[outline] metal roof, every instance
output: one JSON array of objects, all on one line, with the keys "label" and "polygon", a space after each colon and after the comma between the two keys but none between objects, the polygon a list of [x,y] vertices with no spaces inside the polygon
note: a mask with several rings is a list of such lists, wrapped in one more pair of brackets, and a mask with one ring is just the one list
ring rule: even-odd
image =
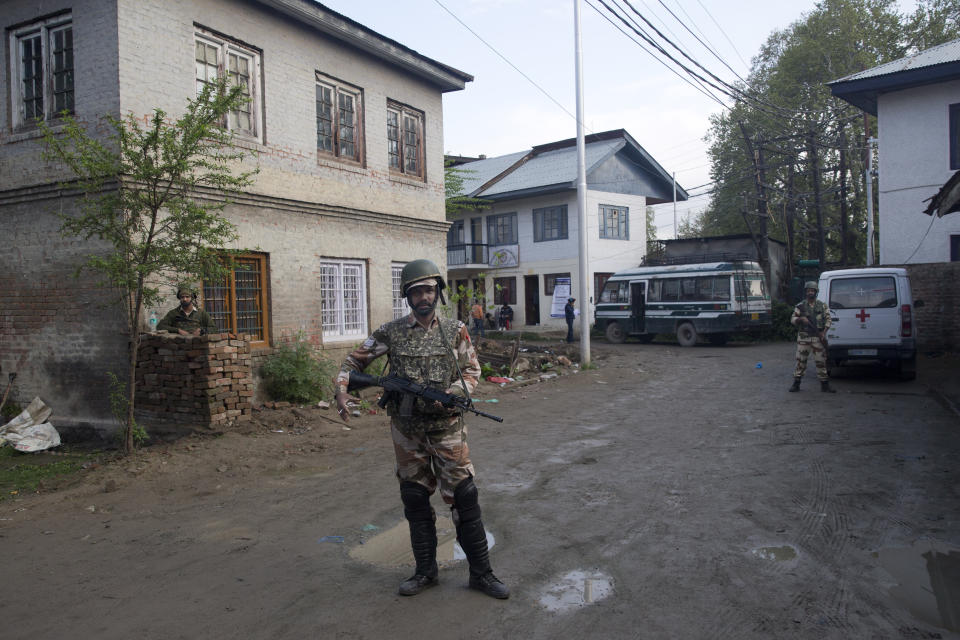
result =
[{"label": "metal roof", "polygon": [[[575,139],[567,139],[534,147],[530,150],[467,163],[458,166],[464,171],[464,193],[473,197],[501,200],[538,195],[576,188],[577,172],[577,149]],[[586,136],[584,153],[588,183],[597,188],[610,183],[611,172],[622,171],[619,175],[614,172],[615,182],[622,185],[626,176],[634,188],[653,198],[660,198],[672,188],[672,177],[625,131],[621,129]],[[677,200],[687,200],[688,194],[678,185]]]},{"label": "metal roof", "polygon": [[828,84],[865,79],[946,63],[960,61],[960,39],[956,39],[906,57],[853,74],[843,77]]},{"label": "metal roof", "polygon": [[960,39],[956,39],[909,56],[829,82],[832,94],[872,114],[877,116],[877,98],[882,93],[906,89],[960,78]]},{"label": "metal roof", "polygon": [[[573,147],[548,152],[536,155],[490,187],[484,190],[481,197],[526,190],[537,187],[566,183],[575,185],[577,177],[577,148]],[[624,142],[620,141],[601,141],[585,145],[585,164],[588,170],[623,146]]]}]

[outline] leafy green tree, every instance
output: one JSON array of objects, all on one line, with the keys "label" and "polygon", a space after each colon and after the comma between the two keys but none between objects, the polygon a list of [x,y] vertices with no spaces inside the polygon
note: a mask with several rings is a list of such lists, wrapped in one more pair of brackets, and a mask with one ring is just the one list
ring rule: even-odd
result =
[{"label": "leafy green tree", "polygon": [[486,209],[491,201],[464,195],[464,186],[466,181],[474,171],[453,165],[453,161],[447,160],[444,168],[446,216],[448,220],[453,220],[456,214],[464,211]]},{"label": "leafy green tree", "polygon": [[[79,212],[61,215],[61,232],[67,236],[100,240],[107,249],[89,256],[80,269],[90,269],[101,276],[100,285],[115,291],[125,310],[129,339],[126,418],[124,448],[129,453],[134,447],[135,378],[142,311],[162,301],[160,283],[222,277],[226,269],[217,250],[237,238],[235,227],[221,215],[230,195],[251,184],[256,171],[243,170],[239,164],[245,154],[234,146],[231,135],[223,126],[226,116],[246,101],[239,86],[229,86],[225,79],[204,88],[195,99],[189,100],[184,114],[171,123],[165,111],[157,108],[145,123],[131,114],[124,118],[105,116],[112,132],[104,139],[91,134],[73,118],[64,118],[62,129],[54,131],[40,123],[44,135],[46,159],[63,163],[75,178],[68,186],[80,190]],[[223,198],[218,201],[200,195],[211,191]]]},{"label": "leafy green tree", "polygon": [[[786,241],[794,257],[819,257],[821,232],[824,238],[823,254],[831,262],[861,263],[865,255],[866,206],[864,186],[865,117],[861,111],[832,95],[826,83],[957,37],[960,0],[921,0],[913,15],[901,15],[894,0],[820,0],[814,9],[786,28],[772,33],[753,60],[752,70],[740,87],[747,96],[727,111],[713,116],[708,136],[712,179],[716,185],[710,204],[695,223],[706,235],[757,232],[765,221],[770,237]],[[762,174],[762,193],[757,193],[758,169]],[[875,119],[867,118],[872,135],[876,132]],[[761,196],[768,214],[762,217]]]},{"label": "leafy green tree", "polygon": [[657,241],[657,228],[655,220],[655,212],[653,206],[647,206],[645,210],[646,226],[646,239],[648,243]]}]

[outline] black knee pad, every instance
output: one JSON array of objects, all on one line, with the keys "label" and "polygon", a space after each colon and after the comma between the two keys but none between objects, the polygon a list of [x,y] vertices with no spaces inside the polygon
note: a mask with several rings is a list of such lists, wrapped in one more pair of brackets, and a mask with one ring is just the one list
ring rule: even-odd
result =
[{"label": "black knee pad", "polygon": [[480,519],[481,513],[478,498],[479,493],[473,481],[472,476],[460,482],[454,490],[454,503],[452,508],[456,509],[459,522],[469,522]]},{"label": "black knee pad", "polygon": [[430,505],[430,491],[422,485],[411,481],[402,481],[400,488],[402,501],[404,505],[404,513],[406,518],[411,521],[422,520],[433,520],[433,511]]}]

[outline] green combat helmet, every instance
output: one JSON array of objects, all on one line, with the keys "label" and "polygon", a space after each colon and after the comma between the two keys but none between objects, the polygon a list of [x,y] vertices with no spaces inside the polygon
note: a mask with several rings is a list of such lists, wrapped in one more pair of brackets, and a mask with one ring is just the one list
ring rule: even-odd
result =
[{"label": "green combat helmet", "polygon": [[430,278],[436,278],[438,281],[438,298],[445,304],[442,292],[445,287],[445,281],[437,265],[432,261],[425,259],[419,259],[407,263],[403,268],[401,274],[401,283],[402,293],[406,298],[408,289],[413,283]]},{"label": "green combat helmet", "polygon": [[813,289],[817,291],[819,291],[818,283],[815,281],[809,281],[805,283],[804,288],[805,292],[808,289]]}]

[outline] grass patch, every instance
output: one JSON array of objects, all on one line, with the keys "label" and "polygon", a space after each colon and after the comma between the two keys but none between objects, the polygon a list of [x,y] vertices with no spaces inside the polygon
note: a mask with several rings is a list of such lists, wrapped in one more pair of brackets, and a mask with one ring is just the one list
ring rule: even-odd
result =
[{"label": "grass patch", "polygon": [[0,451],[0,501],[26,493],[31,493],[44,488],[51,488],[57,485],[66,477],[83,469],[94,456],[94,453],[69,453],[55,455],[51,452],[31,453],[22,453],[9,446],[1,446]]}]

